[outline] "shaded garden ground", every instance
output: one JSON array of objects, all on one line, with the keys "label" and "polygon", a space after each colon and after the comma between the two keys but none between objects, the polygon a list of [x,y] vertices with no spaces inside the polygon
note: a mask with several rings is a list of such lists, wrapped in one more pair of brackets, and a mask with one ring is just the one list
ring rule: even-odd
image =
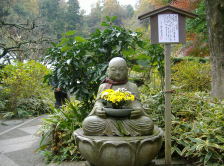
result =
[{"label": "shaded garden ground", "polygon": [[[38,135],[38,129],[40,128],[41,122],[41,118],[44,116],[40,116],[40,117],[28,119],[23,121],[19,120],[15,121],[16,120],[12,120],[1,122],[0,129],[0,166],[43,166],[47,165],[44,161],[43,157],[39,154],[35,152],[36,150],[39,146],[40,139],[40,135]],[[68,162],[64,162],[66,163],[58,164],[48,164],[51,166],[61,165],[62,166],[84,166],[84,162],[74,162],[70,163]]]},{"label": "shaded garden ground", "polygon": [[[39,147],[40,135],[37,134],[39,128],[40,128],[42,116],[40,116],[40,117],[28,119],[24,121],[19,120],[19,121],[12,120],[6,121],[2,124],[2,122],[1,121],[0,130],[0,166],[43,166],[48,165],[44,162],[44,158],[39,154],[35,152],[38,147]],[[49,164],[49,166],[85,166],[85,162],[83,161],[75,161],[71,162],[63,162],[59,164]],[[187,165],[191,166],[184,161],[179,161],[175,160],[172,165]],[[164,165],[164,159],[154,160],[156,166],[163,165]]]}]

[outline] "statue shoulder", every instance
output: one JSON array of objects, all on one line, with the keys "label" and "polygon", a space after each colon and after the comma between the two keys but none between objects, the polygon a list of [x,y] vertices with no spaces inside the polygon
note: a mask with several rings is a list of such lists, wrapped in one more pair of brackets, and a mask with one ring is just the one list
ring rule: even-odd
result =
[{"label": "statue shoulder", "polygon": [[129,89],[137,90],[138,88],[136,84],[128,81],[128,84],[127,82]]},{"label": "statue shoulder", "polygon": [[102,83],[101,85],[100,83],[99,90],[100,91],[101,91],[102,93],[103,89],[104,91],[107,85],[107,83]]},{"label": "statue shoulder", "polygon": [[132,93],[136,98],[138,101],[140,97],[139,98],[139,93],[138,88],[136,84],[131,82],[126,83],[128,84],[128,89],[131,93],[132,91]]},{"label": "statue shoulder", "polygon": [[98,94],[99,94],[106,89],[107,89],[108,84],[107,83],[103,83],[101,84],[100,85],[98,90]]},{"label": "statue shoulder", "polygon": [[99,86],[97,95],[96,100],[100,99],[101,93],[101,92],[105,90],[106,86],[106,83],[101,83],[103,84],[99,84],[101,85]]}]

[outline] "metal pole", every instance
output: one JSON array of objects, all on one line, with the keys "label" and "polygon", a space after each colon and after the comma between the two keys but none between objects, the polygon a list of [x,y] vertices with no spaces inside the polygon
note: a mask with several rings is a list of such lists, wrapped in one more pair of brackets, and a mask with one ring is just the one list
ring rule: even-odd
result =
[{"label": "metal pole", "polygon": [[171,52],[171,44],[165,44],[165,48],[164,52],[165,58],[165,164],[167,165],[171,165],[171,58],[170,60]]}]

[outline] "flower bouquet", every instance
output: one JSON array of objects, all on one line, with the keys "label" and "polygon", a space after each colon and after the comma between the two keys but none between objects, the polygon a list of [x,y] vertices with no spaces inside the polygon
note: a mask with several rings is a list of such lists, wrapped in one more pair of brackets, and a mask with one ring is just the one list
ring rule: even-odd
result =
[{"label": "flower bouquet", "polygon": [[130,92],[126,90],[128,89],[122,88],[120,88],[116,90],[111,89],[107,89],[102,92],[101,94],[101,98],[103,101],[104,105],[106,105],[107,106],[103,108],[106,113],[107,114],[111,116],[122,117],[128,116],[132,113],[131,112],[133,109],[128,108],[127,105],[130,101],[134,101],[135,100],[135,96]]}]

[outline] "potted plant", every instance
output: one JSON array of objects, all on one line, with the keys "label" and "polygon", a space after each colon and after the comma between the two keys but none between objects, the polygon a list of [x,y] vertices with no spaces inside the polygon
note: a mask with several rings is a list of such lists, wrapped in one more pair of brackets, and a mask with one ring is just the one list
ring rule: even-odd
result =
[{"label": "potted plant", "polygon": [[106,112],[106,114],[110,116],[121,117],[126,117],[130,115],[133,109],[129,107],[130,102],[135,100],[135,96],[130,92],[127,89],[123,88],[118,88],[117,90],[109,89],[104,90],[101,94],[101,99],[103,100],[103,104],[106,106],[102,109]]}]

